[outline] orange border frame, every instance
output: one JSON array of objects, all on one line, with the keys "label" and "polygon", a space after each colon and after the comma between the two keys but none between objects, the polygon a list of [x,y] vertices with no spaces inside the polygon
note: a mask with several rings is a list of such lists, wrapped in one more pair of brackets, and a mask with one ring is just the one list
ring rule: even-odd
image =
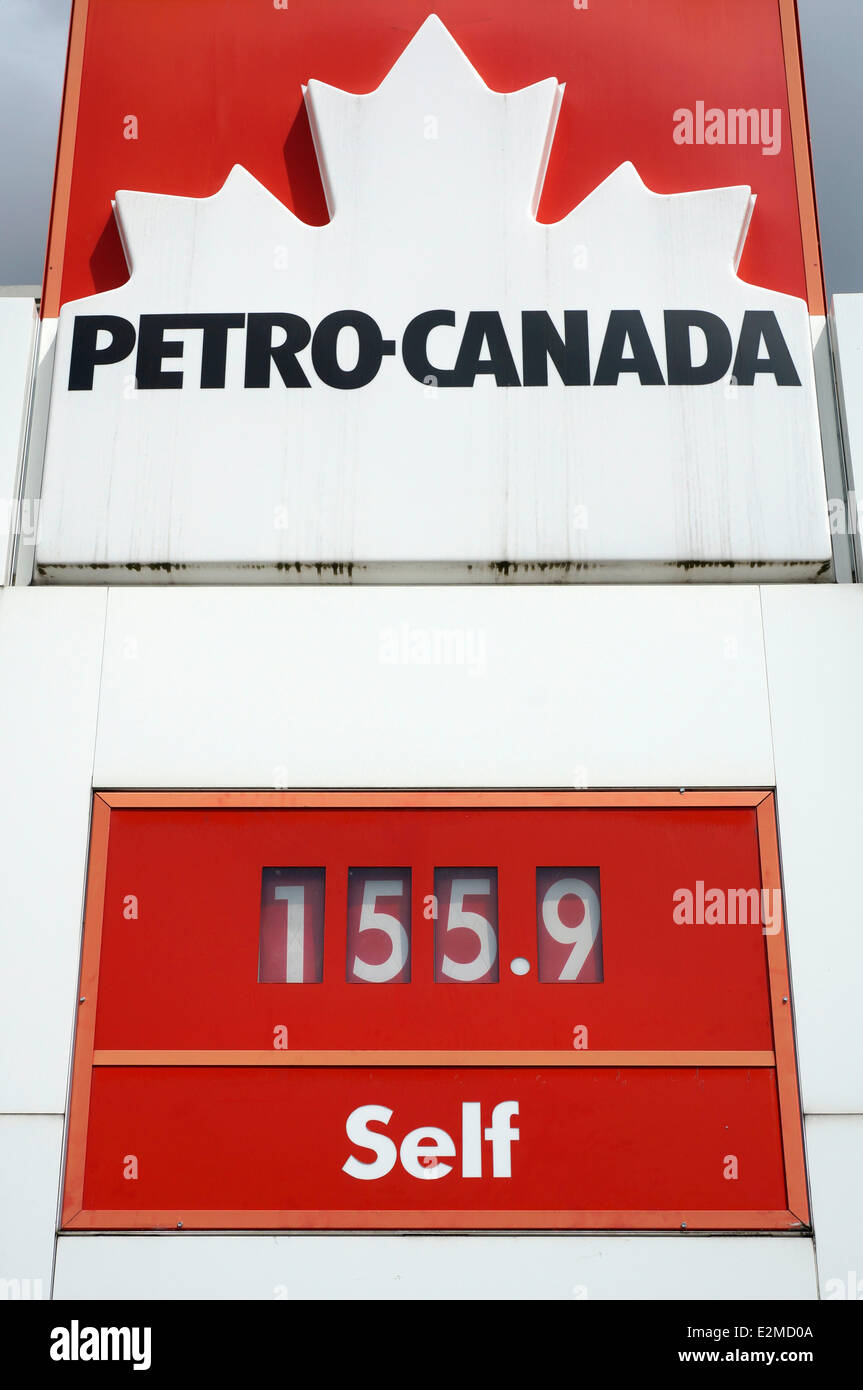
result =
[{"label": "orange border frame", "polygon": [[57,318],[60,311],[60,300],[76,140],[86,32],[89,16],[89,0],[72,0],[67,57],[49,225],[46,260],[42,291],[41,314],[42,318]]},{"label": "orange border frame", "polygon": [[[796,0],[777,0],[784,56],[799,216],[809,312],[814,315],[826,314],[826,299],[816,202]],[[90,0],[73,0],[67,61],[49,231],[41,310],[43,317],[56,318],[60,311],[66,235],[77,132],[77,124]]]},{"label": "orange border frame", "polygon": [[811,315],[826,315],[826,294],[815,191],[814,172],[802,60],[802,49],[796,0],[778,0],[780,23],[785,59],[786,83],[790,117],[802,245],[809,311]]},{"label": "orange border frame", "polygon": [[[736,807],[755,810],[762,886],[782,891],[774,792],[750,791],[579,792],[101,792],[94,795],[77,1026],[74,1054],[61,1225],[62,1230],[124,1230],[177,1228],[207,1230],[302,1229],[535,1230],[803,1230],[810,1224],[783,912],[778,933],[766,938],[774,1052],[674,1052],[638,1051],[589,1053],[437,1052],[302,1052],[288,1055],[253,1051],[94,1051],[100,953],[111,814],[113,809],[393,807],[602,807],[661,808]],[[196,1066],[350,1065],[519,1066],[705,1066],[776,1067],[788,1209],[772,1211],[327,1211],[84,1211],[83,1194],[92,1067],[113,1065]]]}]

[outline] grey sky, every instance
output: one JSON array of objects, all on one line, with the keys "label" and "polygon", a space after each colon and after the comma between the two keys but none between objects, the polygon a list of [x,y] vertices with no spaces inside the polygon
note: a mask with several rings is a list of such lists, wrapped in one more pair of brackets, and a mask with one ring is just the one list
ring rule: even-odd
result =
[{"label": "grey sky", "polygon": [[[32,284],[41,280],[52,183],[70,4],[71,0],[0,0],[0,284]],[[860,71],[863,60],[863,0],[799,0],[799,5],[823,247],[829,292],[863,292],[863,142],[858,135]]]},{"label": "grey sky", "polygon": [[820,227],[828,293],[863,292],[863,144],[859,135],[861,68],[863,61],[863,3],[859,0],[798,0],[810,126],[813,148]]},{"label": "grey sky", "polygon": [[27,284],[41,282],[45,250],[64,71],[70,0],[0,0],[0,284]]}]

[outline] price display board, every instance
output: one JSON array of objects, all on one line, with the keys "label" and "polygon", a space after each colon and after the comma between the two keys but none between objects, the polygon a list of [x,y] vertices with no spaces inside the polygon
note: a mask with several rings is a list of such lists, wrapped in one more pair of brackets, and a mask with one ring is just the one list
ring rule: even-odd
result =
[{"label": "price display board", "polygon": [[66,1229],[802,1229],[808,1213],[773,795],[751,791],[711,793],[99,793],[95,794],[63,1206]]}]

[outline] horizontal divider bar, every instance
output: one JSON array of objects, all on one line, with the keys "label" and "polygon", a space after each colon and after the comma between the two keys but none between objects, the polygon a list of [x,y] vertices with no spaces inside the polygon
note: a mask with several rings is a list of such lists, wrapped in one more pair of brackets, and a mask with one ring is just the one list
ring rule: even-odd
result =
[{"label": "horizontal divider bar", "polygon": [[583,1050],[561,1051],[436,1051],[279,1050],[96,1050],[93,1055],[93,1066],[188,1066],[309,1067],[422,1066],[441,1067],[476,1066],[537,1067],[740,1067],[771,1068],[776,1065],[773,1051],[599,1051]]},{"label": "horizontal divider bar", "polygon": [[482,1229],[561,1230],[688,1230],[800,1230],[804,1224],[791,1210],[647,1211],[462,1210],[318,1211],[306,1210],[263,1211],[251,1210],[194,1210],[178,1208],[171,1210],[83,1210],[66,1220],[63,1230],[143,1229],[162,1233],[173,1230],[182,1238],[195,1229],[213,1232],[220,1230],[349,1230],[354,1229],[423,1230]]},{"label": "horizontal divider bar", "polygon": [[113,809],[208,808],[249,808],[288,809],[307,807],[343,808],[360,807],[400,808],[463,808],[467,806],[493,808],[602,808],[757,807],[771,795],[768,789],[693,791],[675,789],[656,791],[448,791],[185,791],[96,791],[96,795]]}]

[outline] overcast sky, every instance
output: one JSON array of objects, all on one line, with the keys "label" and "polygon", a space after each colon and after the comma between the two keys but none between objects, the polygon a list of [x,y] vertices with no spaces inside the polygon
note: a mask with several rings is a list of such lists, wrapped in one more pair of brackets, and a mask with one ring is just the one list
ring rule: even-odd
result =
[{"label": "overcast sky", "polygon": [[[0,0],[0,284],[35,284],[41,280],[48,220],[69,14],[71,0]],[[805,69],[814,154],[822,241],[829,292],[863,292],[863,140],[859,131],[861,75],[863,63],[863,0],[799,0]]]}]

